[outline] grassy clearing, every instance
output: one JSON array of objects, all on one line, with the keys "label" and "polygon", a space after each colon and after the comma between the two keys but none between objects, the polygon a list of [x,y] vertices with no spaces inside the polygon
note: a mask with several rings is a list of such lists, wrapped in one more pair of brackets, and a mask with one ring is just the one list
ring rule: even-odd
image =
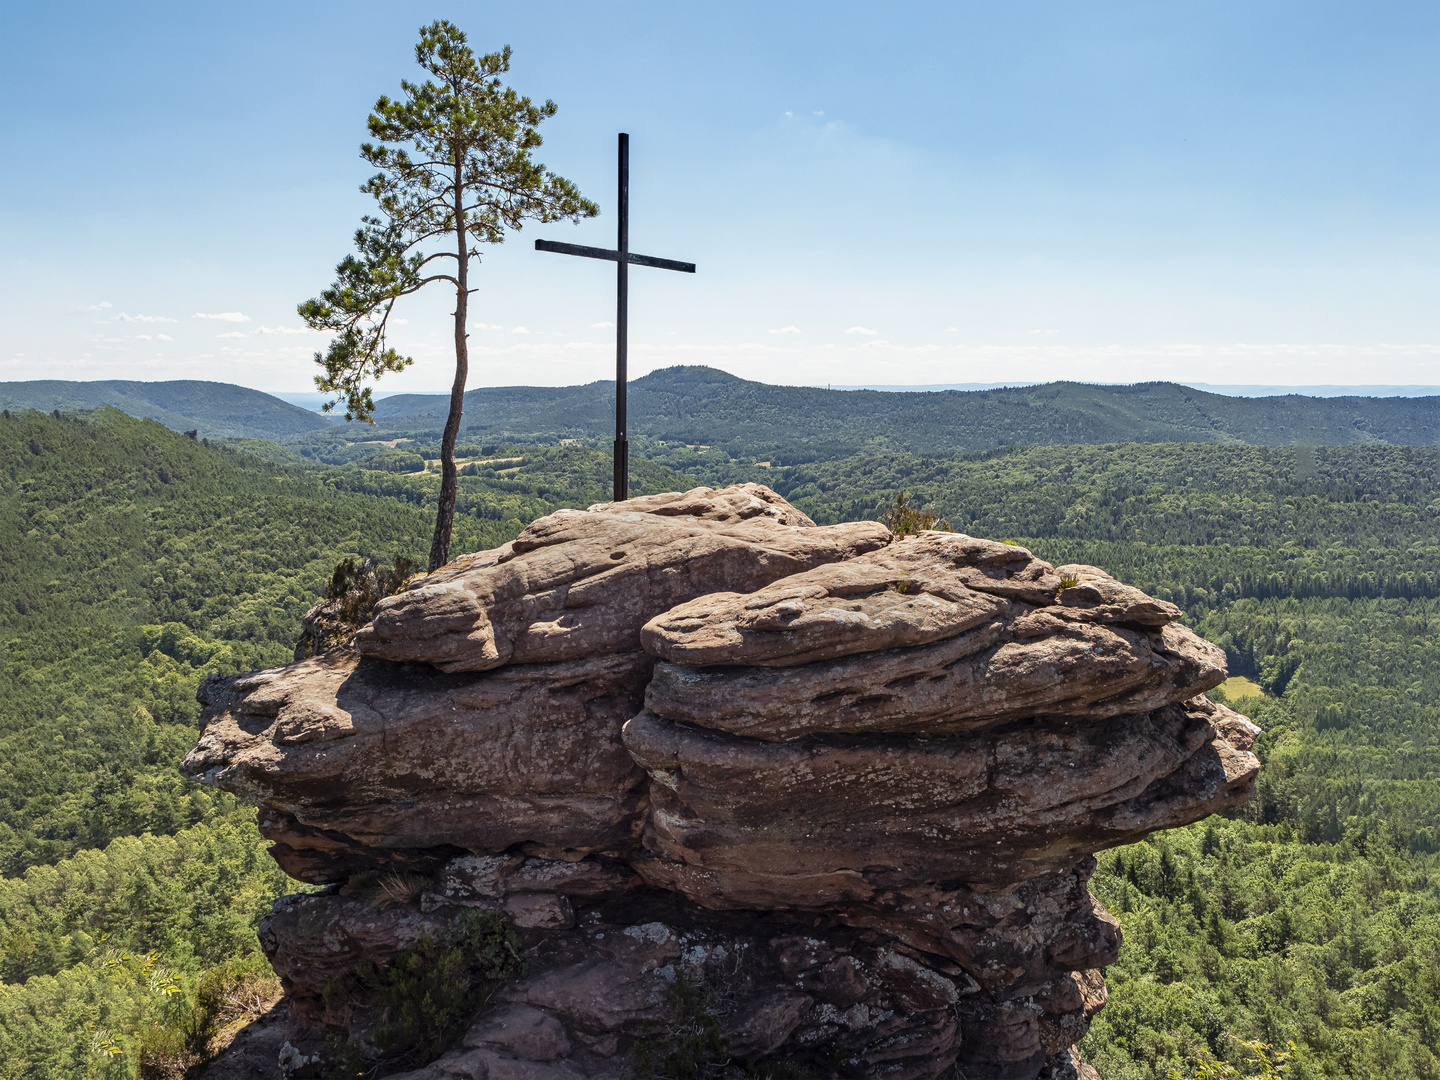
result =
[{"label": "grassy clearing", "polygon": [[1244,676],[1235,676],[1225,680],[1221,687],[1227,699],[1233,701],[1248,697],[1263,697],[1268,696],[1261,686]]}]

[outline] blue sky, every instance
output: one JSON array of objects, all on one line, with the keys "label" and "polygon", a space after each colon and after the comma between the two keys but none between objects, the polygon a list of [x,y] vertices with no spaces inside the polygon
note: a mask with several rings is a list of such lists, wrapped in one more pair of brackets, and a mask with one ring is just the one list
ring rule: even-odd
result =
[{"label": "blue sky", "polygon": [[[807,384],[1174,380],[1282,384],[1440,384],[1440,4],[1425,2],[847,3],[15,3],[0,6],[0,79],[7,166],[0,175],[0,379],[213,378],[282,392],[308,390],[320,339],[302,331],[293,307],[326,286],[367,203],[357,150],[373,100],[413,75],[416,28],[438,16],[458,22],[478,50],[513,46],[512,86],[559,106],[539,158],[602,204],[602,217],[578,226],[531,226],[485,256],[472,309],[472,385],[565,384],[606,377],[613,369],[613,274],[602,264],[533,252],[536,236],[613,246],[614,133],[632,133],[632,248],[700,264],[697,276],[632,271],[631,370],[704,362],[752,379]],[[408,301],[395,340],[417,363],[381,388],[419,391],[447,386],[450,298],[437,291]]]}]

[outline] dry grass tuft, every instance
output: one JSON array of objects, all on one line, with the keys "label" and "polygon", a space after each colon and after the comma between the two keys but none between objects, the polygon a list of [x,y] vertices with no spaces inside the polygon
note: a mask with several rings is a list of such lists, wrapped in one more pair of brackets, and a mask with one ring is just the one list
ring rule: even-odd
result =
[{"label": "dry grass tuft", "polygon": [[429,883],[429,878],[419,875],[396,872],[382,877],[371,887],[370,902],[377,910],[387,910],[407,905],[417,900]]}]

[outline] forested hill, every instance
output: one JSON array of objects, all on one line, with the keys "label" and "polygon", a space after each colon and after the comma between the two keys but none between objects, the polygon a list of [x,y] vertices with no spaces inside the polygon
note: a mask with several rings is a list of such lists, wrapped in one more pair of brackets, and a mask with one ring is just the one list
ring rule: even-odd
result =
[{"label": "forested hill", "polygon": [[197,430],[200,437],[216,438],[243,437],[275,439],[330,428],[332,421],[259,391],[227,383],[187,380],[154,382],[122,381],[81,382],[57,380],[0,383],[0,408],[15,410],[35,409],[43,412],[89,410],[108,404],[132,416],[153,419],[176,431]]},{"label": "forested hill", "polygon": [[[429,545],[439,478],[361,469],[288,468],[105,407],[84,415],[12,410],[0,413],[0,1080],[109,1080],[179,1076],[213,1032],[218,1012],[261,1002],[269,974],[253,929],[276,895],[296,889],[266,854],[251,810],[225,794],[196,790],[179,776],[175,764],[196,739],[196,684],[206,673],[273,665],[291,659],[302,613],[317,600],[338,561],[346,557],[421,558]],[[561,505],[584,505],[604,498],[611,464],[601,451],[552,447],[509,461],[504,476],[463,476],[453,542],[458,553],[513,539],[524,523]],[[664,468],[641,461],[634,477],[640,491],[668,490],[684,482]]]},{"label": "forested hill", "polygon": [[[1334,446],[1364,444],[1427,446],[1440,444],[1440,398],[1304,397],[1236,398],[1162,382],[1122,386],[1061,383],[997,390],[928,392],[838,391],[748,381],[705,366],[663,368],[630,384],[630,436],[640,454],[656,442],[709,446],[739,460],[794,464],[868,453],[950,453],[1022,445],[1099,445],[1127,442]],[[286,442],[324,460],[339,460],[332,451],[358,441],[405,436],[423,442],[438,438],[449,400],[443,396],[406,394],[378,401],[375,426],[344,425],[255,390],[230,384],[198,381],[142,382],[49,381],[0,383],[0,408],[73,411],[106,405],[210,438],[261,438]],[[572,438],[605,442],[613,430],[613,385],[598,382],[579,386],[478,388],[467,393],[463,436],[488,443]]]},{"label": "forested hill", "polygon": [[[1238,1039],[1296,1045],[1291,1080],[1440,1080],[1440,547],[1440,447],[1263,448],[1220,445],[1047,446],[958,455],[872,454],[772,469],[647,438],[652,454],[632,454],[632,492],[763,478],[821,522],[884,516],[898,490],[968,533],[1018,540],[1052,562],[1093,562],[1184,607],[1188,622],[1228,652],[1231,702],[1262,725],[1260,797],[1240,811],[1103,855],[1093,889],[1125,925],[1125,948],[1107,973],[1111,996],[1083,1048],[1107,1080],[1256,1076]],[[13,411],[0,417],[0,1080],[63,1080],[172,1075],[157,1069],[205,1046],[207,1008],[241,1000],[268,971],[253,931],[274,895],[295,889],[266,854],[248,807],[183,782],[174,765],[196,737],[195,683],[207,673],[278,663],[290,658],[300,619],[342,557],[424,555],[440,479],[421,453],[356,441],[354,464],[304,467],[274,443],[246,443],[246,454],[102,408],[87,416]],[[605,499],[610,469],[607,449],[506,444],[464,445],[454,552],[498,545],[539,514]]]},{"label": "forested hill", "polygon": [[[990,449],[1008,445],[1210,442],[1264,445],[1440,444],[1440,397],[1420,398],[1232,398],[1161,382],[1122,386],[1056,383],[1032,387],[965,392],[836,391],[753,382],[707,367],[674,367],[655,372],[631,383],[629,400],[630,436],[721,447],[734,456],[790,463],[827,459],[855,453],[896,451],[930,453]],[[466,433],[489,440],[506,434],[604,438],[613,428],[613,389],[608,382],[581,386],[481,388],[466,394]],[[391,433],[426,434],[443,424],[445,398],[403,394],[379,402],[376,421]]]}]

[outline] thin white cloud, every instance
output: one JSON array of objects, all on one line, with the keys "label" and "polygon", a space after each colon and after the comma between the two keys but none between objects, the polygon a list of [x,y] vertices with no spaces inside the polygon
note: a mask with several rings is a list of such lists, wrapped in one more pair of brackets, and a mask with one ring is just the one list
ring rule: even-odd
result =
[{"label": "thin white cloud", "polygon": [[785,334],[800,333],[799,327],[792,325],[788,325],[780,328],[769,329],[769,333],[774,334]]},{"label": "thin white cloud", "polygon": [[612,321],[604,321],[591,324],[591,328],[602,329],[613,329],[616,324]]},{"label": "thin white cloud", "polygon": [[168,317],[139,314],[133,315],[123,312],[113,317],[115,321],[121,321],[129,323],[179,323],[177,319]]},{"label": "thin white cloud", "polygon": [[513,334],[527,334],[532,333],[523,325],[512,328],[510,332]]},{"label": "thin white cloud", "polygon": [[958,327],[950,326],[945,328],[945,333],[958,332]]},{"label": "thin white cloud", "polygon": [[217,337],[223,339],[229,338],[231,339],[238,338],[244,338],[249,336],[247,333],[239,331],[232,331],[218,335]]},{"label": "thin white cloud", "polygon": [[83,310],[104,310],[112,308],[114,306],[108,301],[103,301],[98,304],[84,306]]},{"label": "thin white cloud", "polygon": [[844,330],[845,334],[863,335],[868,336],[877,334],[878,331],[864,327],[865,326],[856,325]]},{"label": "thin white cloud", "polygon": [[215,320],[227,322],[238,323],[248,322],[252,321],[250,317],[238,312],[202,313],[198,312],[192,317],[202,319]]},{"label": "thin white cloud", "polygon": [[174,339],[170,336],[166,334],[158,334],[155,339],[162,341],[173,341]]},{"label": "thin white cloud", "polygon": [[314,331],[308,328],[291,328],[283,326],[269,327],[262,325],[253,332],[268,335],[277,334],[286,335],[307,334],[316,333],[320,331]]}]

